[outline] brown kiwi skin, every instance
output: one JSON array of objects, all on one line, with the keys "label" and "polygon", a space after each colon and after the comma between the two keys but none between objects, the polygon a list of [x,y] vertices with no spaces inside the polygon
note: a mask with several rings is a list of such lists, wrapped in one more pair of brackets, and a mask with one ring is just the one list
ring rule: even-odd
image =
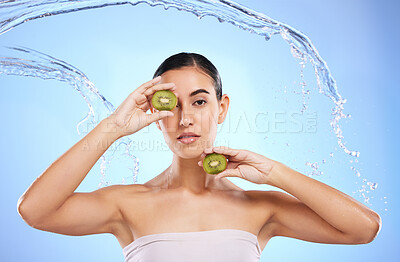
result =
[{"label": "brown kiwi skin", "polygon": [[173,109],[168,110],[170,109],[163,109],[161,108],[159,109],[154,106],[153,101],[152,103],[153,98],[157,92],[162,91],[166,91],[171,92],[176,98],[176,96],[172,91],[168,90],[160,90],[156,92],[155,92],[152,97],[150,101],[154,109],[158,110],[159,111],[170,111],[174,109],[176,107],[177,103],[177,97],[175,100],[175,105],[171,108]]},{"label": "brown kiwi skin", "polygon": [[[202,164],[203,169],[206,173],[215,175],[218,174],[223,171],[226,170],[227,166],[226,165],[225,169],[220,171],[221,172],[215,173],[209,173],[205,170],[204,165],[204,164]],[[210,153],[212,154],[207,154],[205,158],[203,159],[203,163],[204,163],[205,159],[208,155],[215,154],[216,154],[220,155],[224,157],[226,162],[227,162],[227,158],[222,154],[214,153]]]}]

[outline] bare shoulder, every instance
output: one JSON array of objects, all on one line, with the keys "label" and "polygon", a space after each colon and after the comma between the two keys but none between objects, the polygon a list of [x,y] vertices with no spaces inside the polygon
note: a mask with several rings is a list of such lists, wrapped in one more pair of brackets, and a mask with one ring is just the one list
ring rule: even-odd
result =
[{"label": "bare shoulder", "polygon": [[248,190],[241,193],[245,196],[248,208],[249,206],[248,212],[251,213],[251,223],[255,223],[254,227],[258,229],[258,240],[260,244],[261,249],[263,250],[271,238],[275,236],[275,232],[278,225],[273,221],[273,217],[278,209],[276,207],[277,199],[281,198],[283,193],[279,191],[267,190]]},{"label": "bare shoulder", "polygon": [[138,197],[134,197],[141,193],[150,191],[149,188],[141,184],[132,184],[128,185],[116,184],[118,185],[113,185],[101,188],[93,192],[100,198],[109,201],[114,206],[118,208],[119,212],[119,217],[115,220],[117,225],[124,222],[123,210],[127,203],[132,205]]},{"label": "bare shoulder", "polygon": [[265,217],[265,222],[261,230],[265,234],[270,238],[276,236],[279,228],[280,224],[278,217],[285,217],[289,214],[288,210],[300,202],[297,198],[287,193],[279,191],[272,190],[270,191],[247,191],[247,193],[257,204],[256,206],[260,208],[261,212],[267,212],[263,213]]},{"label": "bare shoulder", "polygon": [[96,192],[104,197],[106,197],[110,199],[117,201],[115,202],[116,204],[123,199],[120,198],[124,196],[142,192],[146,192],[150,190],[149,187],[146,186],[142,184],[132,184],[128,185],[118,184],[117,185],[113,185],[101,188],[95,191]]},{"label": "bare shoulder", "polygon": [[[269,214],[269,218],[271,218],[275,215],[278,210],[284,209],[284,206],[294,202],[298,201],[296,198],[287,193],[279,191],[273,190],[264,191],[258,190],[252,190],[250,191],[245,191],[248,198],[254,203],[261,208],[268,210]],[[269,220],[265,222],[270,222]]]},{"label": "bare shoulder", "polygon": [[251,191],[250,195],[251,194],[260,201],[263,205],[268,205],[276,212],[278,208],[280,209],[284,208],[284,206],[299,202],[299,200],[295,197],[285,192],[271,190],[269,191]]},{"label": "bare shoulder", "polygon": [[244,191],[244,192],[249,199],[256,201],[260,203],[268,204],[272,204],[274,201],[275,200],[280,198],[285,196],[281,196],[283,195],[289,195],[287,194],[279,191],[269,190],[246,190],[248,191]]},{"label": "bare shoulder", "polygon": [[258,211],[258,213],[263,215],[266,220],[270,220],[269,219],[274,213],[276,209],[275,208],[276,199],[279,198],[279,195],[284,193],[278,191],[266,190],[247,190],[243,192],[242,192],[247,200],[250,206],[251,206]]},{"label": "bare shoulder", "polygon": [[147,200],[151,199],[148,193],[154,192],[154,188],[141,184],[131,184],[129,185],[115,185],[109,186],[103,189],[105,195],[110,199],[112,199],[113,203],[118,207],[120,216],[118,220],[112,225],[112,233],[117,239],[121,246],[121,247],[125,246],[133,241],[132,228],[132,224],[136,224],[133,218],[140,219],[141,217],[142,209],[145,205],[143,200]]}]

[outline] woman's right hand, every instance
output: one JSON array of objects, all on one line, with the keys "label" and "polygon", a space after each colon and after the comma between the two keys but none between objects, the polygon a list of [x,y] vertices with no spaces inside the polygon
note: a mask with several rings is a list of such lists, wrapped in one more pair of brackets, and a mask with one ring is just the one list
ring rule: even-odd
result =
[{"label": "woman's right hand", "polygon": [[118,138],[132,134],[149,125],[150,124],[167,116],[173,116],[172,111],[159,111],[152,114],[145,114],[151,108],[151,97],[156,91],[163,90],[175,91],[176,87],[174,83],[170,83],[156,84],[161,81],[161,76],[159,76],[145,83],[140,86],[130,94],[128,96],[114,112],[108,117],[108,123],[111,123],[114,127],[115,132],[117,132]]}]

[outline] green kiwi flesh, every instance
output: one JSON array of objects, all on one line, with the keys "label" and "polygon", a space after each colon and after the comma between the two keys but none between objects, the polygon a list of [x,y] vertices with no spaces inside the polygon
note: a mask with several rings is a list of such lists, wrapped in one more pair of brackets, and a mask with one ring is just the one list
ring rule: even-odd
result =
[{"label": "green kiwi flesh", "polygon": [[215,153],[211,153],[206,156],[203,161],[203,170],[209,174],[217,174],[225,170],[227,166],[227,161],[225,156],[221,154]]},{"label": "green kiwi flesh", "polygon": [[151,101],[154,108],[160,111],[164,110],[165,111],[169,111],[175,108],[175,107],[177,103],[177,98],[175,94],[171,91],[167,90],[161,90],[154,93]]}]

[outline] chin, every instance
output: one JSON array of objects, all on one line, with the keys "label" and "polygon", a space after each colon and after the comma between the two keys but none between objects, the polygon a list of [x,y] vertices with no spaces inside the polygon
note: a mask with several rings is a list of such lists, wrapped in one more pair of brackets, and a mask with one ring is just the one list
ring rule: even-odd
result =
[{"label": "chin", "polygon": [[200,147],[196,146],[187,145],[181,146],[183,145],[178,145],[173,152],[181,157],[186,159],[199,158],[202,153],[203,153],[204,149]]},{"label": "chin", "polygon": [[173,148],[172,149],[170,145],[171,152],[172,151],[177,155],[182,158],[187,159],[199,158],[202,153],[203,153],[205,148],[207,148],[207,144],[202,140],[200,139],[190,144],[184,144],[178,141],[177,141],[173,144]]}]

